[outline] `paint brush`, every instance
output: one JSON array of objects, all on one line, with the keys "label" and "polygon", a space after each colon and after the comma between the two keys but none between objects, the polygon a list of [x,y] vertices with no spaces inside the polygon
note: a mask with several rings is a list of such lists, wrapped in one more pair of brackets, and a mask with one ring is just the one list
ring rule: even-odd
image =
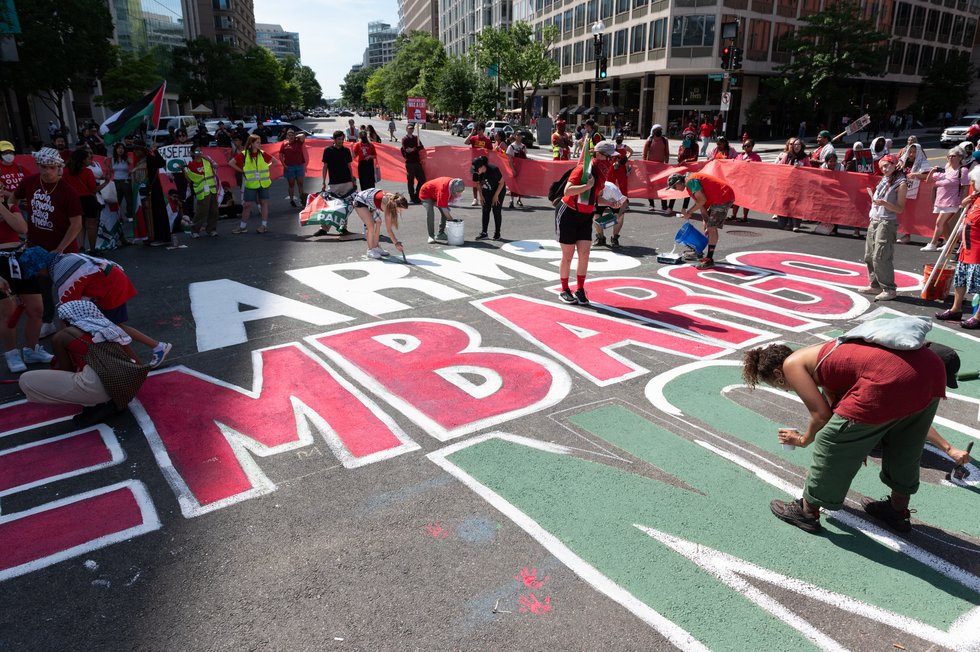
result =
[{"label": "paint brush", "polygon": [[[969,475],[969,471],[962,465],[957,464],[954,468],[951,473],[952,478],[959,480],[961,480],[965,478]],[[970,442],[967,446],[965,450],[967,454],[970,454],[972,450],[974,442]]]}]

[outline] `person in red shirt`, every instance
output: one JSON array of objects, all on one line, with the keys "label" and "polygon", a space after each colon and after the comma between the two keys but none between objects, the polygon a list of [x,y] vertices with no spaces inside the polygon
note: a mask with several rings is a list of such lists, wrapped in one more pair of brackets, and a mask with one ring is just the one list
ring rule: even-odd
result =
[{"label": "person in red shirt", "polygon": [[298,187],[298,193],[302,202],[303,185],[308,157],[305,145],[305,139],[297,137],[295,129],[288,129],[286,142],[282,143],[279,156],[284,169],[284,175],[288,184],[288,194],[291,207],[299,207],[294,199],[294,189]]},{"label": "person in red shirt", "polygon": [[[11,196],[23,179],[27,176],[23,167],[15,162],[15,150],[13,145],[8,141],[0,141],[0,200],[4,201]],[[7,207],[14,209],[15,205]]]},{"label": "person in red shirt", "polygon": [[[472,148],[474,157],[481,156],[487,156],[492,148],[492,142],[485,134],[485,123],[475,123],[473,130],[468,137],[464,140],[464,144],[468,145]],[[478,186],[479,188],[478,180],[474,178],[472,207],[479,205]]]},{"label": "person in red shirt", "polygon": [[674,173],[668,178],[667,188],[673,190],[686,190],[695,201],[694,205],[680,213],[683,219],[690,219],[695,210],[701,212],[708,241],[707,252],[698,265],[697,269],[708,269],[714,266],[713,256],[718,240],[718,233],[735,201],[734,191],[728,184],[716,177],[700,172],[693,172],[685,174]]},{"label": "person in red shirt", "polygon": [[[980,294],[980,200],[980,192],[973,192],[963,200],[962,204],[969,207],[960,232],[961,240],[956,268],[952,285],[954,299],[951,308],[935,314],[936,319],[946,321],[958,321],[962,318],[964,299],[967,293]],[[980,329],[980,315],[974,314],[959,324],[963,329]]]},{"label": "person in red shirt", "polygon": [[836,340],[793,351],[781,343],[745,352],[743,376],[751,388],[761,382],[796,393],[811,413],[805,434],[792,429],[779,429],[778,442],[803,447],[814,444],[811,466],[807,474],[802,498],[794,501],[773,500],[769,505],[774,516],[812,534],[820,533],[819,509],[840,510],[854,477],[875,445],[882,447],[881,480],[892,489],[889,499],[864,502],[864,511],[901,533],[911,531],[909,501],[919,486],[919,468],[922,451],[940,399],[944,398],[947,375],[943,360],[927,346],[912,350],[896,350],[859,340],[840,342]]},{"label": "person in red shirt", "polygon": [[96,197],[98,186],[94,173],[88,167],[92,159],[91,154],[88,150],[80,148],[73,151],[64,171],[63,180],[78,196],[82,206],[83,232],[79,242],[81,248],[85,249],[85,238],[89,243],[89,251],[95,251],[101,207]]},{"label": "person in red shirt", "polygon": [[702,143],[700,151],[700,156],[706,156],[709,145],[712,141],[715,130],[714,126],[706,117],[699,128]]},{"label": "person in red shirt", "polygon": [[980,124],[974,123],[969,127],[966,138],[975,145],[977,144],[978,140],[980,140]]},{"label": "person in red shirt", "polygon": [[[463,194],[465,185],[462,179],[447,177],[440,177],[424,182],[419,191],[419,199],[426,208],[427,218],[428,241],[430,244],[438,241],[447,242],[445,230],[446,221],[452,218],[449,205]],[[437,208],[441,216],[438,235],[435,231],[435,212]]]},{"label": "person in red shirt", "polygon": [[552,135],[552,160],[570,160],[571,149],[573,142],[572,136],[566,132],[566,121],[558,119],[555,123],[556,130]]},{"label": "person in red shirt", "polygon": [[[559,270],[562,290],[558,297],[568,304],[590,305],[584,288],[592,242],[593,214],[600,201],[601,193],[607,179],[612,160],[616,155],[615,144],[604,140],[593,148],[590,172],[587,176],[582,162],[572,170],[564,189],[561,201],[556,205],[555,220],[556,236],[562,252]],[[577,288],[574,294],[570,290],[569,281],[572,257],[578,256],[576,274]]]},{"label": "person in red shirt", "polygon": [[68,145],[68,141],[64,136],[60,134],[53,139],[53,146],[57,151],[64,164],[67,164],[70,159],[71,153],[72,153]]},{"label": "person in red shirt", "polygon": [[[628,177],[629,161],[634,152],[629,146],[624,144],[622,134],[616,135],[615,156],[609,170],[609,181],[616,185],[625,198],[628,193]],[[610,246],[615,249],[620,247],[619,236],[624,224],[625,213],[629,205],[628,200],[619,207],[616,213],[616,220],[610,240]],[[606,241],[603,231],[603,227],[598,220],[601,215],[601,209],[594,222],[595,238],[592,246],[606,246]]]},{"label": "person in red shirt", "polygon": [[380,181],[380,179],[375,179],[375,167],[377,160],[377,154],[375,145],[370,141],[368,131],[360,131],[358,137],[358,142],[353,145],[352,151],[357,168],[357,175],[361,190],[362,191],[375,187],[376,181]]}]

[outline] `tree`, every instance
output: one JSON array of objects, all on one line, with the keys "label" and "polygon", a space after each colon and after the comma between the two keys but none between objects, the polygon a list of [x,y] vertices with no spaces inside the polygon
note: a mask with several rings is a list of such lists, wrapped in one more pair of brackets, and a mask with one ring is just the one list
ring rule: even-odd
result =
[{"label": "tree", "polygon": [[385,89],[385,105],[390,108],[403,107],[408,96],[435,97],[436,85],[440,74],[447,61],[445,49],[439,40],[424,32],[416,31],[409,34],[400,34],[395,43],[395,57],[390,63],[384,66],[382,78]]},{"label": "tree", "polygon": [[65,123],[64,96],[69,89],[86,84],[99,77],[115,65],[118,56],[111,42],[114,27],[105,0],[31,0],[17,4],[22,32],[14,36],[19,56],[18,62],[0,62],[0,78],[23,94],[31,94],[40,99],[58,118],[63,127]]},{"label": "tree", "polygon": [[244,79],[241,68],[242,56],[228,45],[223,43],[216,43],[203,36],[186,42],[185,47],[175,49],[172,55],[174,77],[182,80],[180,94],[181,100],[208,101],[216,112],[218,99],[227,99],[234,109],[237,85]]},{"label": "tree", "polygon": [[[560,68],[551,56],[552,47],[558,37],[557,26],[549,25],[543,29],[540,40],[535,39],[531,25],[521,20],[512,24],[509,29],[486,28],[477,37],[474,56],[478,66],[485,69],[496,65],[502,83],[512,88],[520,99],[523,123],[526,117],[526,112],[538,90],[557,81],[560,76]],[[530,95],[524,95],[530,89]]]},{"label": "tree", "polygon": [[306,108],[310,108],[318,106],[322,98],[322,89],[316,78],[314,71],[309,66],[301,65],[296,70],[293,76],[293,80],[298,86],[302,101],[302,106]]},{"label": "tree", "polygon": [[245,80],[239,88],[238,98],[244,103],[248,103],[263,112],[295,106],[301,101],[298,87],[285,78],[282,64],[269,49],[262,47],[253,47],[246,51],[243,58],[241,71]]},{"label": "tree", "polygon": [[365,104],[372,107],[377,107],[385,109],[389,109],[385,98],[384,77],[383,67],[379,67],[374,70],[368,78],[365,87],[363,98]]},{"label": "tree", "polygon": [[860,5],[852,0],[840,0],[820,12],[803,18],[804,25],[792,36],[782,41],[782,47],[792,54],[791,61],[776,68],[784,76],[775,78],[772,84],[786,102],[799,107],[816,107],[818,114],[825,116],[826,124],[834,124],[834,118],[856,102],[848,80],[857,77],[879,77],[884,75],[888,52],[888,34],[876,30],[873,22],[863,18]]},{"label": "tree", "polygon": [[479,77],[470,106],[470,111],[476,118],[491,116],[495,115],[496,107],[502,96],[497,87],[496,81],[490,77]]},{"label": "tree", "polygon": [[341,97],[345,104],[352,107],[358,107],[363,106],[365,89],[368,79],[375,69],[371,67],[363,67],[357,70],[352,70],[347,73],[341,86]]},{"label": "tree", "polygon": [[432,104],[439,111],[462,115],[468,110],[473,100],[478,82],[478,77],[472,61],[463,57],[452,57],[447,63],[440,73],[436,86]]},{"label": "tree", "polygon": [[157,60],[153,53],[147,53],[141,56],[123,50],[119,55],[119,63],[103,75],[101,79],[103,94],[94,98],[95,101],[114,111],[125,107],[139,99],[166,78],[160,73]]},{"label": "tree", "polygon": [[972,96],[970,92],[971,82],[976,76],[976,70],[972,64],[968,53],[960,53],[948,62],[934,61],[923,78],[918,95],[918,103],[924,112],[918,116],[923,122],[947,111],[957,116],[960,107],[968,103]]}]

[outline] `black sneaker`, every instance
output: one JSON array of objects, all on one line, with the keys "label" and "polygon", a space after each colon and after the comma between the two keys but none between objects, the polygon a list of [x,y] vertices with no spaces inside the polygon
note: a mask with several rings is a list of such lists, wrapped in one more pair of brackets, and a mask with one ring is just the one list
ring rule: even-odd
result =
[{"label": "black sneaker", "polygon": [[606,245],[606,241],[605,237],[600,235],[601,236],[596,236],[593,242],[593,246],[604,246]]},{"label": "black sneaker", "polygon": [[315,237],[324,236],[328,235],[328,230],[324,228],[320,227],[313,235]]},{"label": "black sneaker", "polygon": [[489,236],[487,232],[482,232],[474,239],[479,240],[484,240],[489,238]]},{"label": "black sneaker", "polygon": [[580,288],[576,290],[574,297],[579,305],[589,306],[590,303],[583,288]]},{"label": "black sneaker", "polygon": [[290,206],[295,208],[298,207],[295,201],[292,197],[289,198]]},{"label": "black sneaker", "polygon": [[619,236],[615,235],[611,236],[610,243],[611,248],[615,249],[620,247]]},{"label": "black sneaker", "polygon": [[501,241],[502,239],[501,235],[499,233],[495,233],[492,239],[495,241]]},{"label": "black sneaker", "polygon": [[785,522],[795,526],[811,534],[819,534],[822,530],[822,526],[819,519],[819,516],[815,517],[806,513],[802,506],[802,499],[788,502],[777,500],[773,500],[770,504],[770,508],[772,512],[776,517]]},{"label": "black sneaker", "polygon": [[573,304],[577,304],[578,302],[576,296],[572,294],[570,290],[564,290],[559,294],[559,298],[566,303]]},{"label": "black sneaker", "polygon": [[902,533],[909,533],[912,529],[910,518],[912,511],[907,509],[901,512],[893,508],[888,497],[878,501],[873,501],[867,498],[863,503],[863,507],[865,512],[877,520],[882,522],[895,531]]},{"label": "black sneaker", "polygon": [[100,423],[122,411],[116,405],[111,399],[110,401],[92,406],[86,407],[72,418],[73,425],[77,427],[86,427]]},{"label": "black sneaker", "polygon": [[351,233],[345,228],[347,227],[341,227],[338,231],[338,235],[343,236],[349,235]]}]

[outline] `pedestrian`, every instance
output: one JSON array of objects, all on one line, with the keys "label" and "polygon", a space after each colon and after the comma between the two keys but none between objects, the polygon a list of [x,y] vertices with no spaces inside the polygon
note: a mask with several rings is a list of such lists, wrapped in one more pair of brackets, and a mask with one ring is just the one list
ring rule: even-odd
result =
[{"label": "pedestrian", "polygon": [[931,175],[936,189],[933,211],[937,215],[933,234],[929,242],[919,250],[929,252],[938,250],[943,246],[944,240],[948,237],[953,218],[959,210],[964,192],[971,185],[968,171],[962,164],[964,153],[963,149],[958,146],[948,150],[945,167],[935,167]]},{"label": "pedestrian", "polygon": [[346,135],[340,130],[333,132],[333,142],[331,146],[324,148],[322,155],[323,166],[321,191],[329,189],[331,193],[341,197],[346,196],[355,191],[354,179],[352,170],[353,156],[351,150],[345,147]]},{"label": "pedestrian", "polygon": [[683,219],[690,219],[695,211],[699,211],[702,216],[705,234],[708,238],[707,250],[696,269],[709,269],[714,267],[714,254],[719,237],[719,231],[722,227],[735,200],[734,190],[721,179],[701,172],[694,172],[685,174],[675,173],[670,176],[667,183],[667,189],[676,190],[686,190],[694,200],[694,205],[680,214]]},{"label": "pedestrian", "polygon": [[875,301],[886,301],[895,299],[897,295],[894,277],[894,245],[897,233],[898,215],[904,210],[908,183],[898,164],[897,158],[889,154],[879,159],[879,165],[884,176],[873,191],[869,190],[872,200],[872,206],[869,216],[870,221],[866,238],[865,259],[869,275],[869,285],[859,291],[866,294],[875,294]]},{"label": "pedestrian", "polygon": [[394,193],[388,193],[376,188],[370,188],[354,194],[352,201],[352,207],[364,223],[366,231],[367,251],[368,258],[378,259],[389,256],[389,252],[380,246],[380,232],[382,219],[383,220],[390,239],[398,251],[404,253],[404,249],[394,231],[398,226],[399,218],[408,206],[408,202],[402,195]]},{"label": "pedestrian", "polygon": [[[522,164],[517,161],[527,159],[527,148],[523,141],[523,132],[518,130],[513,133],[513,141],[507,147],[506,153],[510,161],[515,178],[519,175],[519,171]],[[514,203],[516,199],[517,206],[523,208],[522,197],[513,192],[511,196],[509,208],[514,208]]]},{"label": "pedestrian", "polygon": [[705,116],[699,128],[701,143],[700,156],[706,156],[707,151],[709,146],[712,141],[715,130],[713,122],[709,120],[708,116]]},{"label": "pedestrian", "polygon": [[[485,136],[485,123],[481,122],[476,122],[473,129],[464,141],[464,144],[470,146],[474,157],[484,155],[492,149],[492,143],[490,139]],[[474,183],[472,190],[473,198],[471,206],[477,206],[479,203],[479,192],[478,183]],[[475,176],[472,181],[477,182]]]},{"label": "pedestrian", "polygon": [[11,142],[7,141],[0,141],[0,200],[6,200],[14,192],[21,182],[27,175],[25,169],[15,161],[16,155],[15,148]]},{"label": "pedestrian", "polygon": [[[748,162],[762,162],[761,157],[754,150],[755,142],[751,139],[746,139],[742,144],[742,152],[735,159]],[[730,220],[735,221],[747,222],[749,209],[746,207],[742,207],[743,215],[741,221],[737,217],[739,206],[733,204],[733,209]]]},{"label": "pedestrian", "polygon": [[[956,268],[952,285],[954,299],[951,308],[935,314],[936,319],[944,321],[961,321],[965,294],[972,293],[975,297],[980,291],[980,201],[977,201],[980,192],[973,191],[961,203],[967,210],[960,232],[960,245]],[[980,320],[975,313],[959,324],[962,328],[971,330],[980,329]]]},{"label": "pedestrian", "polygon": [[125,217],[127,222],[132,222],[135,214],[135,203],[130,175],[133,163],[131,153],[126,150],[125,146],[122,142],[118,142],[113,145],[110,162],[112,173],[112,177],[120,212],[122,212],[122,206],[125,201]]},{"label": "pedestrian", "polygon": [[225,124],[223,121],[219,121],[214,135],[216,146],[220,148],[231,148],[232,136],[231,132],[227,129]]},{"label": "pedestrian", "polygon": [[383,141],[373,125],[369,124],[366,127],[366,129],[370,143],[379,143]]},{"label": "pedestrian", "polygon": [[861,141],[857,141],[845,152],[844,161],[844,170],[850,172],[856,172],[870,174],[874,172],[874,163],[871,152],[866,149]]},{"label": "pedestrian", "polygon": [[[688,129],[683,133],[681,142],[678,148],[677,161],[679,165],[685,165],[691,163],[695,163],[698,159],[699,154],[695,131],[691,129]],[[667,203],[667,213],[673,212],[676,200],[670,199]],[[690,196],[685,196],[682,203],[682,208],[686,211],[690,202]]]},{"label": "pedestrian", "polygon": [[396,138],[395,134],[396,130],[396,124],[393,116],[389,116],[388,129],[390,137],[390,142],[396,142]]},{"label": "pedestrian", "polygon": [[346,140],[351,143],[357,142],[358,138],[358,134],[360,130],[355,126],[355,122],[353,118],[348,120],[348,125],[344,132],[343,132]]},{"label": "pedestrian", "polygon": [[[792,138],[787,141],[784,151],[777,159],[776,164],[789,165],[796,167],[810,167],[810,161],[802,141],[797,138]],[[787,216],[777,215],[777,225],[784,230],[791,230],[794,232],[800,232],[802,220],[791,216]]]},{"label": "pedestrian", "polygon": [[271,183],[271,177],[270,166],[279,163],[276,159],[262,150],[260,146],[260,137],[254,133],[247,140],[244,151],[236,156],[230,163],[231,168],[243,174],[244,182],[244,199],[242,216],[238,227],[232,230],[232,234],[243,234],[248,232],[247,225],[252,206],[258,202],[262,224],[256,229],[256,233],[263,234],[268,232],[269,190]]},{"label": "pedestrian", "polygon": [[79,246],[84,250],[86,238],[89,243],[89,251],[95,252],[101,206],[96,199],[97,183],[94,174],[88,167],[91,160],[91,152],[86,149],[80,148],[73,151],[68,163],[65,167],[63,180],[78,196],[82,207],[83,229],[79,239]]},{"label": "pedestrian", "polygon": [[406,125],[406,136],[402,139],[400,151],[405,161],[408,190],[408,195],[413,203],[420,203],[419,191],[426,180],[423,166],[421,162],[421,153],[425,148],[415,133],[415,125],[410,123]]},{"label": "pedestrian", "polygon": [[[429,245],[438,241],[444,242],[448,240],[445,228],[447,220],[453,219],[450,209],[450,203],[458,200],[462,195],[465,189],[465,185],[461,178],[440,177],[424,182],[419,190],[419,198],[426,210],[426,216]],[[435,209],[440,211],[440,222],[438,234],[435,230]]]},{"label": "pedestrian", "polygon": [[801,498],[793,501],[772,500],[771,512],[781,520],[813,534],[820,533],[819,509],[840,510],[854,477],[873,448],[879,444],[882,450],[881,479],[891,490],[891,496],[880,501],[864,501],[864,511],[899,532],[911,531],[909,501],[919,486],[919,469],[922,451],[940,399],[945,397],[946,372],[942,360],[927,346],[912,350],[896,350],[858,340],[842,342],[834,340],[793,351],[781,343],[745,352],[743,375],[750,388],[762,381],[778,389],[795,392],[811,414],[805,433],[779,428],[778,442],[800,447],[815,445]]},{"label": "pedestrian", "polygon": [[[629,159],[634,153],[632,149],[623,143],[623,137],[620,133],[615,139],[615,155],[609,167],[607,181],[613,183],[626,199],[616,210],[616,220],[613,225],[613,230],[610,240],[610,246],[617,250],[620,246],[619,238],[625,219],[625,213],[629,205],[628,194]],[[592,246],[605,246],[606,242],[603,225],[599,222],[606,207],[597,206],[593,221],[593,227],[595,234]]]},{"label": "pedestrian", "polygon": [[710,160],[732,160],[737,158],[738,154],[730,144],[725,136],[718,136],[715,147],[709,149],[706,159]]},{"label": "pedestrian", "polygon": [[58,304],[85,299],[93,302],[107,319],[118,326],[136,341],[145,345],[153,351],[149,365],[154,368],[161,364],[172,348],[171,344],[159,341],[126,324],[128,317],[127,302],[138,293],[120,265],[104,259],[76,253],[66,254],[56,254],[45,251],[42,247],[29,247],[19,254],[18,261],[24,278],[47,277],[51,278]]},{"label": "pedestrian", "polygon": [[305,138],[300,138],[295,130],[290,128],[286,132],[286,140],[281,144],[279,157],[284,169],[284,176],[287,181],[290,206],[295,208],[299,206],[294,198],[294,193],[299,196],[300,204],[305,204],[304,186],[306,167],[308,163],[308,155],[306,147]]},{"label": "pedestrian", "polygon": [[[642,152],[642,160],[648,161],[660,164],[668,164],[670,158],[669,143],[668,139],[664,136],[662,124],[654,124],[651,129],[649,137],[646,140]],[[668,200],[660,199],[661,213],[667,213],[668,209]],[[649,203],[650,210],[654,209],[654,200],[650,198]]]},{"label": "pedestrian", "polygon": [[[929,178],[932,171],[932,167],[923,149],[917,142],[917,138],[913,135],[908,138],[909,143],[901,152],[898,158],[898,164],[908,180],[908,188],[906,199],[916,199],[922,181]],[[911,235],[907,233],[899,233],[897,242],[903,244],[911,244]]]},{"label": "pedestrian", "polygon": [[118,200],[113,183],[112,171],[107,158],[102,158],[97,162],[91,154],[88,159],[88,168],[92,172],[96,182],[96,189],[95,198],[99,206],[99,219],[97,223],[96,242],[95,251],[114,250],[125,242],[120,215]]},{"label": "pedestrian", "polygon": [[352,150],[353,159],[356,164],[357,170],[357,177],[362,191],[375,187],[375,170],[377,162],[377,155],[375,146],[370,140],[368,131],[359,131],[358,141],[353,145]]},{"label": "pedestrian", "polygon": [[476,239],[483,240],[488,238],[488,228],[490,217],[492,212],[495,228],[493,239],[498,242],[501,238],[502,203],[507,190],[499,167],[489,163],[486,156],[479,156],[472,160],[471,172],[480,187],[480,199],[482,210],[482,228]]},{"label": "pedestrian", "polygon": [[552,135],[551,141],[552,145],[552,160],[570,160],[571,153],[571,149],[573,142],[571,135],[566,132],[566,120],[559,119],[555,123],[555,131]]},{"label": "pedestrian", "polygon": [[204,230],[209,237],[217,237],[218,205],[218,183],[213,162],[203,156],[203,152],[199,147],[192,150],[192,160],[184,167],[184,173],[188,180],[195,199],[194,219],[192,229],[191,238],[200,238]]},{"label": "pedestrian", "polygon": [[122,411],[135,396],[146,377],[147,368],[134,362],[135,355],[130,345],[132,338],[102,315],[91,301],[73,301],[61,305],[58,312],[66,326],[51,339],[57,358],[52,369],[27,372],[19,378],[19,387],[30,403],[83,405],[83,410],[72,418],[72,425],[77,428],[88,427]]},{"label": "pedestrian", "polygon": [[826,130],[822,130],[818,133],[817,140],[817,146],[810,155],[811,163],[811,167],[821,167],[827,156],[836,150],[830,141],[832,135]]}]

